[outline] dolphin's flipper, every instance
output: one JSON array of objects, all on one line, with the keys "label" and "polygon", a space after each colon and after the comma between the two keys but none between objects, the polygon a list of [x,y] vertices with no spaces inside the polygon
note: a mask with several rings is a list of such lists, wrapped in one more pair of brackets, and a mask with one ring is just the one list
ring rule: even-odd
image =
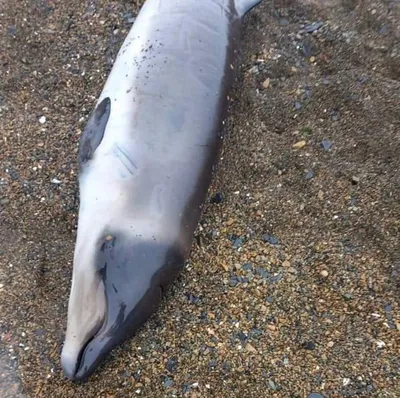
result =
[{"label": "dolphin's flipper", "polygon": [[104,98],[98,105],[95,109],[90,116],[86,126],[82,134],[80,146],[79,151],[79,162],[81,166],[91,159],[95,150],[100,144],[103,138],[107,123],[110,115],[111,109],[111,103],[110,98]]}]

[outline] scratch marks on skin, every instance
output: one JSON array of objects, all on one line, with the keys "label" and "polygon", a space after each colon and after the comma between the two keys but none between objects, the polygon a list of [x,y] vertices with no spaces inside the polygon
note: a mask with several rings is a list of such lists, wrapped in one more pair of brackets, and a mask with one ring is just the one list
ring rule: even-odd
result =
[{"label": "scratch marks on skin", "polygon": [[130,175],[134,175],[136,170],[138,169],[138,167],[122,148],[117,144],[115,144],[113,152],[120,161],[124,167],[129,173]]}]

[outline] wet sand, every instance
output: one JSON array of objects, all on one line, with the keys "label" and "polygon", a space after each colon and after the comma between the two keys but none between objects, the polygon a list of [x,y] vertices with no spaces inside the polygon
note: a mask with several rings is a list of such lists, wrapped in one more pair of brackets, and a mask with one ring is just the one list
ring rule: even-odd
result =
[{"label": "wet sand", "polygon": [[284,0],[266,1],[250,13],[244,27],[238,74],[232,94],[225,147],[187,266],[153,317],[135,337],[113,352],[86,384],[74,384],[64,378],[59,361],[66,321],[77,219],[77,152],[79,137],[110,70],[112,62],[138,11],[134,1],[29,1],[1,2],[0,91],[0,397],[296,397],[400,397],[400,263],[399,240],[400,208],[400,3],[396,0]]}]

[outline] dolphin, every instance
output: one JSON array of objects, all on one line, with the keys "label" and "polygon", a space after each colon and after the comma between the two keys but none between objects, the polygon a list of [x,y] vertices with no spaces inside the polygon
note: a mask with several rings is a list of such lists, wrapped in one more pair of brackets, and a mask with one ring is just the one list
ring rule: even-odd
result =
[{"label": "dolphin", "polygon": [[80,203],[66,333],[61,355],[62,370],[68,379],[81,381],[87,379],[111,350],[132,336],[155,311],[163,295],[182,269],[189,255],[194,235],[208,191],[223,139],[223,126],[227,113],[227,96],[233,82],[235,54],[238,46],[243,17],[262,0],[146,0],[119,51],[106,83],[81,135],[78,155]]}]

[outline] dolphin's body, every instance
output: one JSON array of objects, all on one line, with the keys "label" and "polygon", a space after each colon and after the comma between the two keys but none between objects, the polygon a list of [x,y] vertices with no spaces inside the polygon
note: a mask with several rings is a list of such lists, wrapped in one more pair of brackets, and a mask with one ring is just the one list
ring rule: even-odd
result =
[{"label": "dolphin's body", "polygon": [[83,380],[89,376],[108,352],[134,333],[154,311],[163,293],[183,267],[188,255],[217,160],[227,103],[227,95],[232,81],[234,56],[244,15],[262,0],[146,0],[119,52],[109,77],[81,138],[79,155],[80,169],[79,181],[80,206],[66,337],[61,357],[64,373],[71,379]]}]

